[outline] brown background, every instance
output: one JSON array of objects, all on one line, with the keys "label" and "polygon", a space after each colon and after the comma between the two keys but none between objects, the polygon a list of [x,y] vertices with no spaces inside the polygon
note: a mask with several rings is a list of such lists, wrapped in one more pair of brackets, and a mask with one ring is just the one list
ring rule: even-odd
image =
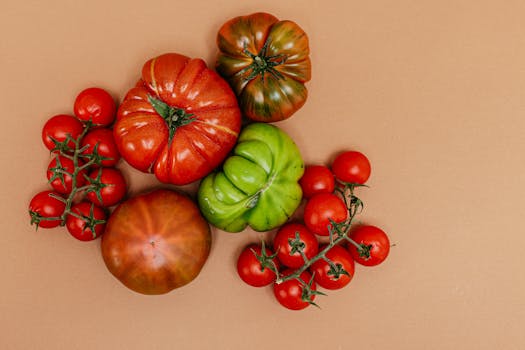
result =
[{"label": "brown background", "polygon": [[[0,349],[525,349],[524,197],[525,143],[525,3],[521,1],[276,1],[254,2],[225,0],[218,3],[199,1],[4,1],[0,15],[1,123],[1,160],[2,168],[0,258]],[[203,271],[192,284],[164,296],[146,297],[127,290],[106,271],[99,250],[99,241],[84,244],[71,238],[64,228],[36,232],[28,223],[27,206],[31,196],[47,187],[44,173],[49,157],[40,140],[41,126],[54,114],[71,112],[76,93],[89,86],[104,86],[119,99],[135,81],[145,60],[170,50],[214,62],[216,30],[227,19],[261,10],[298,22],[310,36],[313,70],[308,103],[290,120],[278,124],[296,140],[307,163],[327,163],[338,151],[357,148],[368,155],[374,167],[369,189],[361,191],[366,207],[361,220],[383,227],[395,245],[386,264],[370,269],[358,267],[352,285],[319,300],[323,309],[310,308],[302,312],[287,311],[274,301],[270,289],[254,289],[242,284],[233,268],[237,253],[245,243],[271,236],[248,231],[238,235],[215,232],[213,249]],[[122,162],[134,194],[157,184],[152,176],[134,172]]]}]

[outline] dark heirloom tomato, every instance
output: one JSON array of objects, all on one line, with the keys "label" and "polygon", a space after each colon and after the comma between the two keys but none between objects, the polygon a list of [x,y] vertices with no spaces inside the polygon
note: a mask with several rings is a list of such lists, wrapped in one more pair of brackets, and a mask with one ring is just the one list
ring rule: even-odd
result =
[{"label": "dark heirloom tomato", "polygon": [[241,124],[240,112],[234,93],[225,81],[215,72],[207,68],[203,60],[190,58],[174,53],[169,53],[149,60],[143,67],[142,77],[136,86],[129,91],[118,109],[117,120],[114,126],[115,141],[122,156],[130,165],[144,172],[153,172],[161,182],[182,185],[193,182],[205,176],[219,165],[233,147],[237,139]]},{"label": "dark heirloom tomato", "polygon": [[252,120],[264,122],[274,122],[288,118],[303,106],[307,98],[307,90],[304,84],[311,79],[311,63],[309,57],[309,46],[307,34],[294,22],[287,20],[280,21],[275,17],[266,13],[255,13],[250,15],[237,17],[230,20],[223,25],[218,32],[217,41],[219,52],[216,64],[217,71],[230,83],[239,99],[240,106],[244,115]]},{"label": "dark heirloom tomato", "polygon": [[101,245],[103,259],[109,271],[127,287],[141,294],[163,294],[191,282],[199,273],[209,254],[211,243],[211,237],[209,225],[202,217],[197,206],[186,195],[170,190],[158,190],[134,197],[120,204],[109,218]]}]

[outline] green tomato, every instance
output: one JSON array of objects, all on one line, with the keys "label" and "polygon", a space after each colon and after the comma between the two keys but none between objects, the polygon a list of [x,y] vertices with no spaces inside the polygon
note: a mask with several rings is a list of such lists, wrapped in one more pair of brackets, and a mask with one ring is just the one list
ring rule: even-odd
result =
[{"label": "green tomato", "polygon": [[298,207],[302,198],[302,191],[298,182],[304,171],[304,163],[298,148],[292,139],[284,132],[276,126],[262,123],[254,123],[246,127],[241,133],[233,153],[224,163],[221,171],[210,174],[201,182],[198,193],[198,203],[203,214],[208,221],[215,226],[225,231],[232,232],[238,232],[249,226],[256,231],[268,231],[285,223]]}]

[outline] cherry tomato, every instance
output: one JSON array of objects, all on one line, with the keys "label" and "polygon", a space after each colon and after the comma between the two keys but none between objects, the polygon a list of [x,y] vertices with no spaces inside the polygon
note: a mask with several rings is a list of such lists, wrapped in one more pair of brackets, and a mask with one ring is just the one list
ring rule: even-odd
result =
[{"label": "cherry tomato", "polygon": [[[56,115],[49,119],[45,124],[42,130],[42,140],[47,149],[52,150],[57,146],[53,140],[60,142],[64,142],[69,134],[71,139],[77,139],[83,131],[84,126],[79,120],[69,115]],[[74,150],[75,146],[74,141],[69,141],[66,146]]]},{"label": "cherry tomato", "polygon": [[80,218],[70,214],[67,215],[66,220],[66,226],[69,233],[74,237],[82,241],[90,241],[95,239],[103,233],[105,228],[107,215],[103,209],[92,203],[86,202],[85,201],[74,205],[71,209],[72,212],[82,217]]},{"label": "cherry tomato", "polygon": [[108,158],[101,161],[101,166],[108,167],[115,166],[120,159],[120,155],[117,148],[115,141],[113,137],[113,133],[110,129],[104,128],[99,128],[88,132],[82,140],[82,147],[89,145],[89,146],[83,153],[84,155],[88,154],[92,154],[96,144],[98,154],[103,157]]},{"label": "cherry tomato", "polygon": [[93,87],[84,90],[77,95],[74,105],[74,112],[77,117],[78,118],[83,121],[87,121],[91,120],[94,125],[99,126],[108,126],[114,121],[116,114],[116,105],[112,96],[106,91],[100,88]]},{"label": "cherry tomato", "polygon": [[[237,270],[240,277],[246,284],[256,287],[260,287],[268,285],[275,281],[276,277],[275,273],[268,267],[263,267],[260,260],[254,255],[261,256],[262,249],[261,245],[255,244],[251,244],[242,251],[237,262]],[[274,254],[269,249],[265,247],[266,256],[270,256]],[[279,264],[277,260],[273,258],[273,262],[278,270]]]},{"label": "cherry tomato", "polygon": [[[278,302],[285,307],[292,310],[300,310],[306,308],[311,304],[307,301],[303,300],[303,295],[304,285],[296,279],[291,279],[280,284],[274,283],[274,294]],[[310,273],[305,270],[299,277],[305,284],[309,284],[312,277]],[[283,271],[282,275],[286,276],[291,274],[294,271],[290,269]],[[316,289],[316,285],[313,281],[310,287],[314,292]],[[311,295],[309,300],[313,302],[315,298],[315,294]]]},{"label": "cherry tomato", "polygon": [[[313,263],[310,268],[316,283],[320,286],[327,289],[333,290],[342,288],[348,284],[353,277],[355,269],[354,260],[348,251],[339,245],[335,245],[324,255],[336,266],[332,267],[326,260],[322,259],[318,260]],[[326,248],[326,246],[319,248],[322,250]]]},{"label": "cherry tomato", "polygon": [[364,154],[356,151],[346,151],[337,156],[332,164],[332,170],[338,180],[349,183],[364,184],[369,178],[371,171],[371,166],[369,160]]},{"label": "cherry tomato", "polygon": [[65,203],[51,196],[52,195],[60,197],[58,193],[50,191],[42,191],[34,196],[30,202],[29,207],[29,212],[31,219],[31,224],[35,224],[39,227],[44,228],[51,228],[59,226],[61,223],[61,219],[53,220],[48,220],[45,218],[58,218],[63,215],[65,208]]},{"label": "cherry tomato", "polygon": [[348,215],[348,211],[342,199],[333,194],[323,193],[314,195],[312,198],[310,198],[305,207],[304,214],[304,221],[307,228],[316,234],[323,236],[328,236],[329,234],[328,226],[331,225],[331,220],[337,223],[345,221]]},{"label": "cherry tomato", "polygon": [[350,233],[349,237],[362,247],[358,250],[353,244],[348,244],[348,248],[350,253],[356,262],[365,266],[374,266],[383,262],[388,256],[390,248],[390,242],[388,237],[384,231],[374,226],[369,225],[357,227],[357,229]]},{"label": "cherry tomato", "polygon": [[334,176],[328,167],[320,165],[312,165],[306,167],[303,175],[299,182],[300,185],[303,191],[303,198],[309,198],[318,193],[333,193],[335,185]]},{"label": "cherry tomato", "polygon": [[[69,174],[73,174],[75,170],[74,162],[69,158],[56,154],[47,167],[47,177],[51,186],[52,186],[54,190],[62,194],[67,194],[71,193],[73,186],[73,177]],[[84,176],[85,172],[83,170],[78,172],[76,179],[76,187],[79,187],[85,184],[86,180]],[[78,166],[82,166],[83,162],[78,159]]]},{"label": "cherry tomato", "polygon": [[[123,175],[118,169],[112,168],[98,168],[100,169],[95,169],[90,172],[89,177],[92,183],[96,187],[93,191],[89,190],[86,196],[89,201],[97,205],[105,207],[113,206],[119,202],[124,198],[127,189],[126,182]],[[97,195],[97,190],[99,191],[102,202],[99,199]]]},{"label": "cherry tomato", "polygon": [[[279,261],[285,265],[292,268],[300,268],[304,263],[304,259],[298,248],[302,247],[302,251],[307,258],[310,259],[316,255],[318,251],[318,242],[316,236],[303,225],[296,223],[288,223],[281,227],[276,234],[273,241],[273,246],[276,250]],[[299,240],[295,241],[297,233]]]}]

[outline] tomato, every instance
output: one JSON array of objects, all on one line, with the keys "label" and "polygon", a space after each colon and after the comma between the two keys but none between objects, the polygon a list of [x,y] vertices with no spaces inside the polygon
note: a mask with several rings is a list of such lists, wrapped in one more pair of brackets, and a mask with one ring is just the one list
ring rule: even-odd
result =
[{"label": "tomato", "polygon": [[332,170],[338,180],[349,183],[364,184],[369,178],[371,171],[371,166],[367,157],[362,153],[355,151],[348,151],[342,153],[337,156],[332,164]]},{"label": "tomato", "polygon": [[207,68],[205,62],[200,59],[192,59],[172,52],[151,59],[144,65],[139,83],[128,92],[118,110],[117,120],[114,126],[115,140],[122,157],[132,166],[143,172],[153,172],[161,182],[179,185],[188,184],[202,178],[218,166],[228,154],[235,144],[241,125],[241,116],[234,93],[225,81],[215,72]]},{"label": "tomato", "polygon": [[[251,244],[244,249],[239,256],[237,263],[237,270],[238,274],[243,281],[249,285],[256,287],[260,287],[268,285],[275,281],[276,277],[275,272],[266,263],[263,265],[257,256],[261,256],[262,250],[261,245],[255,244]],[[265,256],[269,257],[273,255],[272,251],[265,247]],[[279,264],[277,260],[273,258],[273,265],[278,271],[279,267]],[[269,259],[268,264],[272,264],[272,259]]]},{"label": "tomato", "polygon": [[[71,193],[73,186],[73,177],[71,176],[74,172],[75,168],[73,160],[64,156],[56,154],[48,165],[47,172],[47,177],[50,184],[56,192],[63,194],[67,194]],[[77,176],[75,178],[77,188],[85,184],[86,180],[84,176],[85,172],[83,170],[78,172]],[[78,159],[78,166],[82,166],[83,162]]]},{"label": "tomato", "polygon": [[[327,289],[333,290],[342,288],[348,284],[352,279],[354,274],[355,268],[354,260],[348,251],[339,245],[335,245],[325,253],[326,258],[333,262],[334,266],[333,268],[326,260],[322,259],[316,261],[311,265],[310,270],[314,277],[315,282],[320,286]],[[326,245],[320,248],[321,251],[325,249]]]},{"label": "tomato", "polygon": [[101,208],[92,203],[83,201],[72,206],[71,212],[77,215],[68,214],[66,218],[66,227],[68,231],[72,236],[81,241],[90,241],[95,239],[103,233],[106,225],[105,221],[107,217],[106,212]]},{"label": "tomato", "polygon": [[337,223],[345,221],[348,216],[348,211],[342,199],[334,194],[325,193],[321,193],[315,195],[309,199],[305,207],[304,214],[304,220],[306,227],[316,234],[323,236],[328,236],[329,234],[328,226],[331,225],[331,220]]},{"label": "tomato", "polygon": [[[311,304],[303,299],[304,285],[296,279],[291,279],[281,283],[274,283],[274,294],[278,302],[285,307],[292,310],[300,310],[307,307]],[[310,273],[305,270],[299,277],[305,284],[310,284],[312,277]],[[282,276],[287,276],[293,273],[293,269],[282,271]],[[316,285],[313,281],[310,287],[314,292],[316,289]],[[315,298],[315,293],[308,298],[312,303]]]},{"label": "tomato", "polygon": [[388,237],[384,231],[377,227],[369,225],[365,226],[361,226],[350,233],[349,238],[350,238],[362,247],[358,250],[353,244],[348,244],[348,248],[350,253],[356,262],[365,266],[374,266],[383,262],[388,256],[390,249],[390,242]]},{"label": "tomato", "polygon": [[100,168],[91,171],[89,175],[90,181],[95,188],[88,190],[86,198],[93,203],[100,206],[107,207],[113,206],[122,200],[126,194],[127,189],[126,182],[123,175],[118,169],[112,168]]},{"label": "tomato", "polygon": [[309,46],[307,34],[294,22],[287,20],[279,20],[275,17],[266,13],[255,13],[250,15],[237,17],[228,21],[220,28],[217,38],[219,52],[216,64],[217,72],[229,82],[238,97],[240,106],[244,115],[250,119],[262,122],[273,122],[289,118],[300,108],[304,105],[307,98],[307,90],[304,84],[311,79],[311,62],[309,56]]},{"label": "tomato", "polygon": [[[51,228],[59,226],[62,220],[60,218],[63,214],[65,210],[65,203],[62,201],[53,197],[53,195],[57,197],[61,197],[58,193],[50,191],[42,191],[34,196],[30,202],[29,207],[29,212],[31,219],[31,224],[35,224],[39,227],[44,228]],[[52,218],[58,218],[55,220],[49,220]]]},{"label": "tomato", "polygon": [[136,292],[144,294],[163,294],[188,283],[195,279],[201,270],[210,252],[211,240],[210,227],[201,215],[198,208],[187,196],[175,191],[161,189],[134,197],[121,203],[114,211],[108,221],[106,230],[102,238],[101,246],[103,259],[109,271],[126,286]]},{"label": "tomato", "polygon": [[83,131],[84,126],[79,120],[69,115],[55,115],[46,122],[42,130],[42,140],[47,149],[52,150],[58,148],[66,149],[64,148],[74,149],[76,144],[72,141],[67,142],[66,147],[61,147],[52,140],[54,140],[60,143],[64,142],[69,135],[71,139],[77,139]]},{"label": "tomato", "polygon": [[120,155],[111,130],[106,128],[98,128],[90,131],[84,136],[81,143],[82,147],[89,145],[83,153],[83,155],[93,154],[96,145],[97,151],[100,156],[105,157],[105,159],[100,162],[102,166],[107,167],[115,166],[118,162],[120,158]]},{"label": "tomato", "polygon": [[[276,250],[279,261],[285,265],[292,268],[298,268],[304,265],[304,259],[299,250],[301,248],[305,256],[310,259],[318,253],[318,247],[319,245],[316,236],[303,225],[296,223],[288,223],[281,227],[276,234],[273,241],[273,246]],[[297,234],[298,240],[295,239]]]},{"label": "tomato", "polygon": [[95,87],[88,88],[80,92],[76,98],[74,104],[74,112],[77,117],[78,118],[83,121],[87,121],[91,120],[95,126],[108,126],[114,121],[116,112],[116,105],[114,99],[106,90]]},{"label": "tomato", "polygon": [[303,175],[299,182],[303,191],[303,197],[309,198],[318,193],[334,193],[335,183],[334,176],[328,167],[321,165],[312,165],[306,167]]}]

